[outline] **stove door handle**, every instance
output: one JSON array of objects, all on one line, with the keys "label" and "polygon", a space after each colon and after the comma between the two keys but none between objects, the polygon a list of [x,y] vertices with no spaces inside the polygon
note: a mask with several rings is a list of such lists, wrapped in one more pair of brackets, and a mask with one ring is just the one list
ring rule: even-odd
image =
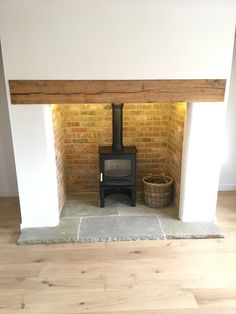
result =
[{"label": "stove door handle", "polygon": [[100,182],[103,182],[103,173],[100,173]]}]

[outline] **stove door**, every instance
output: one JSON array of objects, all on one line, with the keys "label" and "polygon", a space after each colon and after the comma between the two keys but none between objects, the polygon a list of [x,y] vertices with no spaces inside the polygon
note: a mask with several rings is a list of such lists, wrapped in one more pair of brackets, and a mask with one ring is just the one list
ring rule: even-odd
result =
[{"label": "stove door", "polygon": [[109,159],[104,161],[104,173],[105,177],[107,177],[118,178],[131,176],[131,160],[129,159]]},{"label": "stove door", "polygon": [[130,185],[135,184],[136,179],[135,176],[135,161],[132,155],[124,155],[110,156],[106,156],[102,155],[100,160],[100,165],[101,175],[100,180],[103,185],[109,186],[126,185]]}]

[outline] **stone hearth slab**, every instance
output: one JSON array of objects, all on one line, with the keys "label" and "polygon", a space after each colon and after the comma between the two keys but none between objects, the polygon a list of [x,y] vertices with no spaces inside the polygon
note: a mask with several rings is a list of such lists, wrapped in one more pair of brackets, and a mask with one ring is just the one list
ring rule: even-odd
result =
[{"label": "stone hearth slab", "polygon": [[196,238],[194,239],[213,238],[222,238],[224,237],[220,230],[219,229],[214,223],[198,222],[183,222],[179,220],[177,220],[175,216],[166,216],[162,214],[162,215],[159,216],[166,235],[167,239],[191,239]]},{"label": "stone hearth slab", "polygon": [[134,240],[157,239],[165,239],[165,235],[158,216],[155,215],[151,216],[121,216],[99,217],[93,217],[83,218],[81,223],[79,235],[79,242],[87,242],[110,241],[123,241]]},{"label": "stone hearth slab", "polygon": [[61,213],[61,218],[65,218],[67,217],[71,218],[74,217],[95,216],[104,216],[117,215],[119,211],[115,208],[109,207],[101,208],[100,209],[98,200],[86,200],[74,197],[69,197],[66,201]]},{"label": "stone hearth slab", "polygon": [[33,228],[27,228],[23,230],[17,242],[19,244],[30,244],[57,243],[78,242],[78,231],[80,223],[80,218],[74,218],[72,219],[62,219],[58,226],[53,227]]},{"label": "stone hearth slab", "polygon": [[29,228],[23,230],[17,244],[65,243],[68,242],[83,242],[110,241],[158,239],[184,239],[197,238],[201,239],[208,238],[222,238],[223,235],[217,226],[212,223],[187,223],[181,222],[178,218],[178,210],[172,203],[168,207],[157,209],[148,207],[141,199],[137,200],[136,207],[130,207],[130,198],[122,195],[111,195],[107,197],[105,208],[100,208],[98,204],[98,195],[94,193],[90,198],[89,195],[70,195],[67,200],[63,209],[59,225],[55,227],[41,228]]},{"label": "stone hearth slab", "polygon": [[158,215],[159,218],[159,214],[163,212],[162,211],[166,212],[169,211],[174,214],[177,212],[177,209],[175,209],[174,205],[162,209],[152,208],[146,205],[143,200],[138,200],[136,203],[136,207],[124,206],[125,205],[117,207],[118,208],[118,212],[120,216],[138,216],[157,215]]}]

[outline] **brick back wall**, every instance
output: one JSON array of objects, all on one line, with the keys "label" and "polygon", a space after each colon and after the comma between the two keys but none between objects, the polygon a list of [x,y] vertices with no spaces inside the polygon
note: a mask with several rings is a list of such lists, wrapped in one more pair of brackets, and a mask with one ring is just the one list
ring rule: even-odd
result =
[{"label": "brick back wall", "polygon": [[170,176],[174,179],[174,201],[177,208],[179,207],[180,189],[181,174],[182,152],[183,141],[184,131],[185,118],[186,114],[186,103],[176,103],[170,105],[169,119],[168,126],[168,156],[167,161],[168,172]]},{"label": "brick back wall", "polygon": [[[112,113],[111,104],[80,104],[70,105],[66,104],[59,106],[63,119],[62,128],[64,133],[65,163],[66,182],[67,192],[77,192],[98,191],[99,183],[98,174],[99,170],[98,155],[98,145],[111,145],[112,141]],[[137,184],[138,190],[142,190],[142,177],[147,174],[152,173],[167,172],[167,126],[169,109],[169,105],[165,104],[125,104],[123,114],[123,141],[124,145],[136,145],[138,150],[137,159]]]},{"label": "brick back wall", "polygon": [[56,158],[57,174],[58,190],[59,212],[60,212],[64,204],[66,196],[65,181],[65,177],[64,156],[64,137],[62,125],[63,125],[63,119],[61,110],[59,105],[51,105],[53,122],[54,134],[54,141]]},{"label": "brick back wall", "polygon": [[[180,139],[183,132],[179,128],[184,126],[179,121],[183,118],[179,113],[179,105],[182,109],[183,104],[164,104],[160,103],[150,104],[124,104],[123,115],[123,141],[124,145],[136,145],[138,150],[137,159],[137,189],[142,191],[142,179],[144,175],[164,173],[172,175],[176,181],[176,190],[177,192],[180,180],[180,170],[176,167],[181,167],[179,151],[182,151],[182,143]],[[98,145],[111,145],[112,141],[112,113],[111,104],[77,104],[71,105],[65,104],[58,106],[55,112],[61,120],[61,129],[64,135],[64,161],[66,188],[67,193],[76,192],[94,192],[98,191],[99,185],[99,166]],[[178,128],[178,132],[176,134],[176,128]],[[173,143],[177,139],[177,144]],[[62,145],[61,141],[58,142]]]},{"label": "brick back wall", "polygon": [[167,128],[169,109],[169,105],[159,103],[157,104],[124,104],[124,124],[124,144],[129,145],[136,145],[138,150],[137,159],[137,189],[142,190],[142,177],[148,174],[167,173]]}]

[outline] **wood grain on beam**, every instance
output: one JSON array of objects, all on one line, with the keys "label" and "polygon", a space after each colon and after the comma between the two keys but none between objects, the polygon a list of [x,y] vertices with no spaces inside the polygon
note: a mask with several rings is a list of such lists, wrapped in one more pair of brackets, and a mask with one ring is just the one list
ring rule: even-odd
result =
[{"label": "wood grain on beam", "polygon": [[223,101],[224,99],[226,81],[217,79],[210,79],[206,80],[13,80],[9,82],[12,104],[30,104],[73,103],[91,103],[124,102],[128,103],[161,102],[168,102],[185,101],[190,102],[194,101],[203,102],[208,102]]}]

